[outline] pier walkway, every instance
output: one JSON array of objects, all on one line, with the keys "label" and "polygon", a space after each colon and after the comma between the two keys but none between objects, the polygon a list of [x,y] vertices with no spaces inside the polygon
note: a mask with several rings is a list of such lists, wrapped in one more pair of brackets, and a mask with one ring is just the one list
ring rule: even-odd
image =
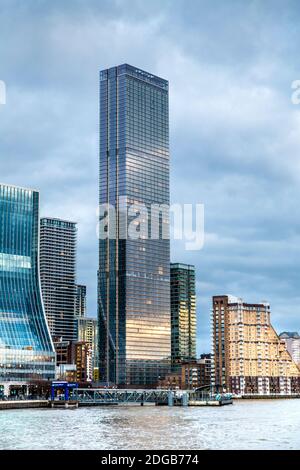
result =
[{"label": "pier walkway", "polygon": [[72,399],[78,401],[80,406],[93,406],[98,405],[121,404],[142,404],[147,403],[164,404],[168,404],[169,390],[148,390],[128,389],[124,390],[120,389],[93,389],[87,388],[83,389],[79,388],[72,391]]},{"label": "pier walkway", "polygon": [[208,393],[199,393],[191,391],[162,390],[158,389],[145,390],[133,389],[104,389],[79,388],[73,390],[71,396],[73,400],[78,401],[79,406],[113,405],[124,404],[138,404],[142,405],[150,403],[160,406],[166,405],[171,406],[221,406],[227,404],[232,404],[232,399],[225,396],[213,397]]},{"label": "pier walkway", "polygon": [[92,406],[125,405],[140,405],[153,404],[157,406],[220,406],[232,404],[232,398],[225,395],[215,395],[205,392],[152,389],[118,389],[100,388],[96,389],[90,388],[72,388],[67,396],[63,395],[57,398],[54,397],[50,400],[0,400],[0,410],[10,409],[33,408],[76,408],[79,406]]}]

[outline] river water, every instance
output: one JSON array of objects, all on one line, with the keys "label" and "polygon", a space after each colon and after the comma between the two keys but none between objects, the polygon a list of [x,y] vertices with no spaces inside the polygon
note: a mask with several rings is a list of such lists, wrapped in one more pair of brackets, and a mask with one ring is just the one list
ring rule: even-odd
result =
[{"label": "river water", "polygon": [[197,450],[210,449],[300,449],[300,400],[293,399],[289,400],[263,400],[237,401],[231,406],[214,408],[210,407],[178,407],[132,406],[98,407],[73,409],[7,410],[0,411],[0,449],[84,449],[131,450],[144,449],[148,450],[183,449]]}]

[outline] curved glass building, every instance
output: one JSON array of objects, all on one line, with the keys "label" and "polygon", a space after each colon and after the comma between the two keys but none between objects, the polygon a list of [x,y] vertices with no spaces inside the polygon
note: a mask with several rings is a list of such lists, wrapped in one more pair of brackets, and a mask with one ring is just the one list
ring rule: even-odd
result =
[{"label": "curved glass building", "polygon": [[45,316],[40,287],[38,261],[39,233],[39,193],[31,190],[0,184],[0,383],[10,381],[26,382],[30,380],[43,379],[51,380],[55,378],[55,355]]}]

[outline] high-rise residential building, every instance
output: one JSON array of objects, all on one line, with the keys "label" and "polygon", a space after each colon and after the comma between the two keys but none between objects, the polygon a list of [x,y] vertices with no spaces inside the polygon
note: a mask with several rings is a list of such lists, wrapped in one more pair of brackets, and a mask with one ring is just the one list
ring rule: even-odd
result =
[{"label": "high-rise residential building", "polygon": [[171,331],[172,371],[180,370],[182,362],[186,362],[195,361],[196,357],[196,302],[195,279],[195,266],[178,263],[173,263],[170,270],[171,282]]},{"label": "high-rise residential building", "polygon": [[[168,372],[170,361],[170,269],[169,210],[159,211],[158,206],[169,206],[169,130],[168,107],[168,81],[129,65],[125,64],[100,72],[100,210],[106,203],[115,209],[115,214],[110,211],[107,223],[108,238],[99,240],[98,300],[99,316],[99,368],[101,381],[130,385],[153,385]],[[148,220],[148,230],[141,230],[140,237],[136,238],[127,230],[128,224],[137,229],[142,228],[133,215],[133,205],[142,209],[142,223]],[[159,227],[150,235],[154,220],[158,215]],[[152,220],[150,208],[155,207]]]},{"label": "high-rise residential building", "polygon": [[29,381],[33,379],[41,379],[50,380],[55,378],[55,354],[45,316],[40,288],[38,254],[39,250],[39,193],[30,189],[25,189],[4,184],[0,184],[0,384]]},{"label": "high-rise residential building", "polygon": [[300,335],[296,332],[284,332],[279,335],[280,339],[284,342],[285,345],[287,350],[291,356],[295,363],[296,362],[300,367]]},{"label": "high-rise residential building", "polygon": [[300,370],[293,360],[273,328],[270,321],[270,305],[264,302],[256,304],[245,303],[242,299],[231,296],[213,296],[212,321],[212,383],[218,388],[240,395],[258,394],[262,395],[277,394],[291,394],[300,393]]},{"label": "high-rise residential building", "polygon": [[[40,270],[42,291],[46,315],[49,327],[56,349],[59,349],[58,343],[66,344],[65,353],[68,342],[77,340],[77,319],[75,315],[76,293],[76,252],[77,232],[76,223],[68,221],[52,218],[42,218],[40,224]],[[58,356],[58,364],[60,363],[59,354]]]},{"label": "high-rise residential building", "polygon": [[86,315],[86,295],[87,291],[86,286],[82,285],[76,285],[76,290],[75,309],[75,314],[78,318],[87,316]]},{"label": "high-rise residential building", "polygon": [[89,346],[92,353],[92,358],[93,370],[98,368],[99,357],[98,356],[98,322],[96,318],[83,317],[85,318],[78,318],[78,341],[86,342]]}]

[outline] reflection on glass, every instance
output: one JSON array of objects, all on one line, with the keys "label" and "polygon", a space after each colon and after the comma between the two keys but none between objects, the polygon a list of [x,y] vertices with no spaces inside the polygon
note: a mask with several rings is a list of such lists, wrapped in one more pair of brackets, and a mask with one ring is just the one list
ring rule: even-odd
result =
[{"label": "reflection on glass", "polygon": [[[154,240],[145,237],[135,240],[118,238],[119,230],[116,240],[99,240],[99,267],[98,280],[100,380],[127,385],[153,385],[168,372],[170,363],[170,253],[169,240],[160,239]],[[162,79],[128,65],[123,65],[100,72],[100,204],[109,203],[116,207],[120,197],[125,197],[127,205],[143,203],[147,208],[150,215],[150,204],[169,204],[169,134],[168,111],[168,82]],[[116,214],[116,226],[120,229],[118,212]],[[151,224],[151,217],[149,223],[149,231]]]},{"label": "reflection on glass", "polygon": [[39,194],[33,191],[0,184],[0,191],[0,382],[9,380],[24,381],[31,379],[55,379],[55,356],[48,329],[42,304],[39,280],[38,261],[38,240],[39,228],[38,224]]}]

